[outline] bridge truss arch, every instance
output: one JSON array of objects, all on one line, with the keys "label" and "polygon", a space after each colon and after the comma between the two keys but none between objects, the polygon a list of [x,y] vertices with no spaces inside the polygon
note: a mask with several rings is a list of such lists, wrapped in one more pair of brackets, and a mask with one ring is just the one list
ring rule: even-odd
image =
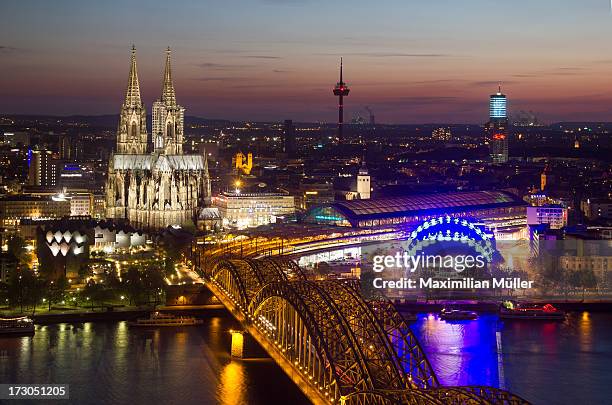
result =
[{"label": "bridge truss arch", "polygon": [[314,402],[332,404],[336,403],[365,405],[372,404],[492,404],[520,405],[529,403],[508,392],[490,387],[441,387],[429,362],[407,323],[391,302],[382,297],[366,301],[360,293],[358,280],[316,280],[307,277],[295,262],[282,258],[249,259],[226,257],[212,261],[201,271],[208,287]]}]

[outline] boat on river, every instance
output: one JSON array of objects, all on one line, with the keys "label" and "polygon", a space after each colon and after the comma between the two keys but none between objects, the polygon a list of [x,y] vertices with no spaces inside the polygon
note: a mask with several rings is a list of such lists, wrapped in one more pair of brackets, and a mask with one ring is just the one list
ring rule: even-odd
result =
[{"label": "boat on river", "polygon": [[177,316],[170,314],[166,314],[158,312],[152,312],[148,318],[140,318],[133,322],[127,323],[131,326],[140,327],[173,327],[188,326],[199,325],[203,323],[203,320],[188,316]]},{"label": "boat on river", "polygon": [[510,301],[505,301],[500,308],[499,315],[500,319],[537,320],[564,320],[566,315],[565,311],[559,310],[551,304],[521,304]]},{"label": "boat on river", "polygon": [[443,308],[439,314],[440,319],[449,321],[458,320],[474,320],[478,318],[477,312],[464,310]]},{"label": "boat on river", "polygon": [[0,318],[0,336],[11,335],[9,336],[20,335],[25,335],[34,334],[35,332],[34,324],[32,319],[23,315],[22,317]]}]

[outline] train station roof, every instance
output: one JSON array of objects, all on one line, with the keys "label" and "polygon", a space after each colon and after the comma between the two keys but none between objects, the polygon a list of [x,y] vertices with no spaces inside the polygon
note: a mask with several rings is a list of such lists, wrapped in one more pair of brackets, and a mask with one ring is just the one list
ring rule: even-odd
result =
[{"label": "train station roof", "polygon": [[337,201],[312,208],[306,216],[307,222],[322,222],[339,220],[340,216],[355,226],[359,221],[392,217],[425,215],[437,212],[447,214],[492,208],[500,208],[527,205],[524,201],[509,192],[501,191],[473,191],[469,192],[455,192],[415,195],[403,197],[361,200]]}]

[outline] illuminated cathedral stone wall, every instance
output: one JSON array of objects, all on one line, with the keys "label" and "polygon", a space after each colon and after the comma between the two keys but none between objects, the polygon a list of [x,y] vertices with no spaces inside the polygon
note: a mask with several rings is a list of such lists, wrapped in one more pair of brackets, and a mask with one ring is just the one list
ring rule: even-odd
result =
[{"label": "illuminated cathedral stone wall", "polygon": [[206,155],[183,155],[184,108],[177,104],[171,75],[170,50],[166,51],[166,63],[161,96],[153,105],[153,129],[150,143],[146,126],[146,111],[141,100],[137,71],[135,50],[132,49],[131,66],[125,100],[122,106],[117,134],[117,147],[109,162],[106,190],[107,218],[125,219],[137,226],[150,229],[164,228],[170,225],[184,225],[193,224],[200,208],[207,206],[210,202],[210,184]]}]

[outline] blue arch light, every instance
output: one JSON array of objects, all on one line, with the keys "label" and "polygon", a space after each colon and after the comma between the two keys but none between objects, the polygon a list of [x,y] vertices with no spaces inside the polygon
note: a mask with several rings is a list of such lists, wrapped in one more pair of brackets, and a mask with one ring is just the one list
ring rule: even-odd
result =
[{"label": "blue arch light", "polygon": [[486,233],[481,226],[467,219],[463,218],[451,217],[447,215],[431,218],[425,221],[410,233],[410,242],[408,246],[408,251],[412,251],[425,246],[438,242],[458,242],[466,244],[473,247],[478,251],[491,263],[495,250],[493,235]]}]

